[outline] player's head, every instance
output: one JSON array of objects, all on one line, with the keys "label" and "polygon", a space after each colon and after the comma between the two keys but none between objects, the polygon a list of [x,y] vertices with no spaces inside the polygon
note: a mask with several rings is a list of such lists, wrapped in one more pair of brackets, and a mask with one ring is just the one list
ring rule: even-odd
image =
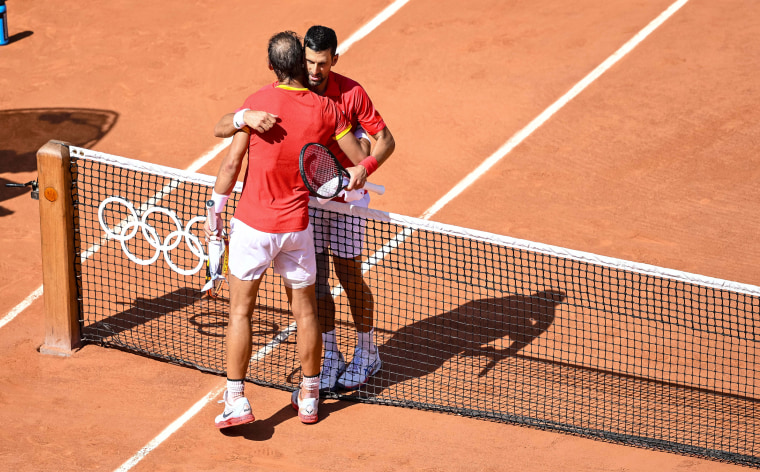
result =
[{"label": "player's head", "polygon": [[304,38],[304,46],[317,52],[328,50],[331,56],[335,56],[337,49],[337,37],[334,30],[324,26],[316,25],[309,28]]},{"label": "player's head", "polygon": [[323,92],[327,85],[326,81],[332,66],[334,66],[338,59],[337,48],[337,37],[335,31],[325,26],[315,25],[308,30],[304,38],[306,68],[309,87],[319,92]]},{"label": "player's head", "polygon": [[268,56],[269,64],[280,82],[290,79],[302,79],[304,74],[304,50],[300,40],[297,34],[291,31],[285,31],[275,34],[270,38],[268,46]]}]

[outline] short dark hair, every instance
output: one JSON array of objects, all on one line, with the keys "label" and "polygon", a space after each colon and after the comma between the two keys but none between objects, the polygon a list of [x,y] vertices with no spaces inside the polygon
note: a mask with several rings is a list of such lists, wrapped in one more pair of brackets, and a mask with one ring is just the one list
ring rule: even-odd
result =
[{"label": "short dark hair", "polygon": [[337,37],[334,30],[324,26],[316,25],[309,28],[304,38],[304,46],[317,52],[329,49],[331,51],[331,55],[335,56],[337,49]]},{"label": "short dark hair", "polygon": [[279,81],[283,81],[289,79],[301,78],[304,74],[304,50],[300,39],[297,34],[291,31],[285,31],[275,34],[270,38],[268,46],[268,59]]}]

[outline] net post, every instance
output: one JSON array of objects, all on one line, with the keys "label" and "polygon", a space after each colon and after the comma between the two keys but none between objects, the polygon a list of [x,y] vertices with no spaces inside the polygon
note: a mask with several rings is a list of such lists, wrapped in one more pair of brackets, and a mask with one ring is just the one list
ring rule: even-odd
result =
[{"label": "net post", "polygon": [[41,235],[45,337],[44,342],[39,349],[39,353],[67,356],[80,347],[81,343],[75,269],[75,258],[73,204],[71,186],[70,158],[68,143],[51,140],[38,150],[37,155],[38,178],[40,191],[39,206]]}]

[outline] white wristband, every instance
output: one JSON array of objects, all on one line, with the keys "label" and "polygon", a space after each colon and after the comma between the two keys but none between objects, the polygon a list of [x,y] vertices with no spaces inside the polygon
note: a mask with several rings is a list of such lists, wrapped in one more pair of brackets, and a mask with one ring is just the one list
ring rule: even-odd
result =
[{"label": "white wristband", "polygon": [[234,115],[233,120],[233,124],[236,129],[240,129],[244,127],[246,124],[244,118],[244,113],[250,109],[246,109],[248,108],[237,111]]},{"label": "white wristband", "polygon": [[223,211],[227,201],[230,195],[225,195],[219,194],[214,190],[212,190],[211,198],[214,202],[214,207],[216,214],[221,214]]},{"label": "white wristband", "polygon": [[357,128],[354,132],[355,137],[359,140],[364,139],[368,140],[370,143],[372,142],[369,135],[361,126],[357,126]]}]

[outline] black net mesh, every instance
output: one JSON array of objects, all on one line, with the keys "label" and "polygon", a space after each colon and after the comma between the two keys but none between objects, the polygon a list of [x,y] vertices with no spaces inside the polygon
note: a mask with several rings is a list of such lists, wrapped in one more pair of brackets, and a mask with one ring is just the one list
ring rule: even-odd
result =
[{"label": "black net mesh", "polygon": [[[634,263],[595,262],[503,242],[502,237],[354,208],[344,216],[337,204],[324,207],[324,216],[366,226],[366,243],[362,252],[364,278],[374,297],[375,340],[382,360],[382,369],[356,391],[330,393],[343,399],[435,410],[573,433],[591,437],[756,466],[760,464],[757,366],[760,300],[756,293],[721,288],[639,269]],[[225,373],[224,349],[228,288],[223,286],[217,299],[200,292],[206,281],[205,244],[201,238],[207,184],[92,159],[80,150],[72,153],[79,301],[84,341],[122,349],[219,374]],[[297,387],[301,375],[295,347],[297,334],[280,279],[270,270],[266,274],[252,319],[253,353],[247,380],[289,391]],[[332,270],[330,280],[337,312],[337,344],[350,361],[357,339],[347,298]],[[231,219],[238,196],[233,192],[223,220]]]}]

